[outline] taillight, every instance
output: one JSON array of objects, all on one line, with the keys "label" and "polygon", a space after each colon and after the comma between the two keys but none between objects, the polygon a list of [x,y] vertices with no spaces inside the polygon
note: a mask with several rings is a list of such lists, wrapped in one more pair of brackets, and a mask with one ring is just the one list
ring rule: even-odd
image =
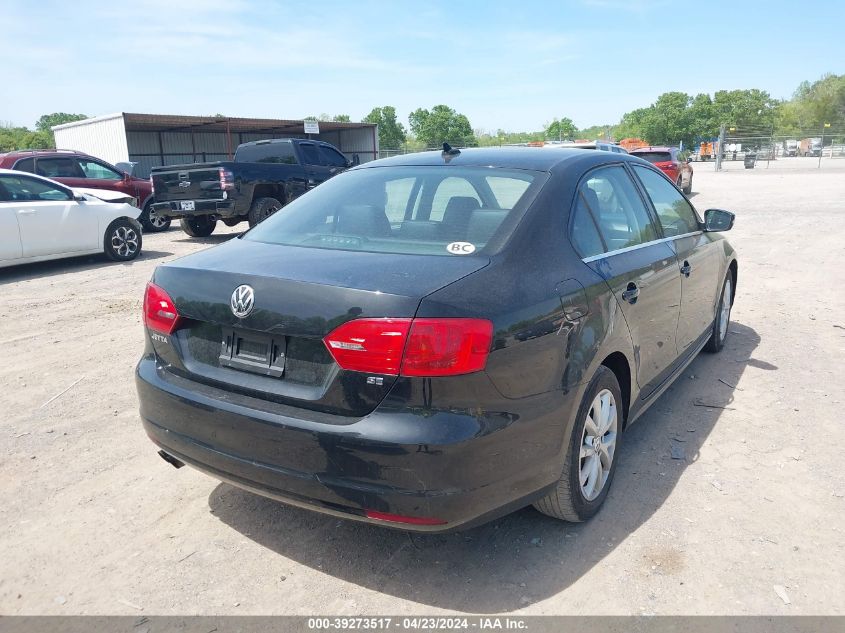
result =
[{"label": "taillight", "polygon": [[144,321],[146,326],[151,329],[169,335],[176,329],[179,321],[179,315],[174,303],[166,292],[152,282],[148,282],[145,293],[144,302]]},{"label": "taillight", "polygon": [[493,326],[490,321],[479,319],[445,318],[426,318],[404,319],[359,319],[346,322],[324,337],[324,343],[340,367],[347,370],[392,375],[435,377],[466,374],[484,369],[492,341]]},{"label": "taillight", "polygon": [[218,169],[219,173],[219,179],[220,189],[225,191],[228,190],[234,190],[235,184],[234,176],[233,172],[220,166]]},{"label": "taillight", "polygon": [[151,195],[154,199],[155,191],[155,187],[154,180],[152,175],[150,175],[149,181],[150,181],[151,191]]},{"label": "taillight", "polygon": [[398,375],[401,364],[403,350],[412,319],[358,319],[344,323],[330,333],[324,338],[324,342],[335,360],[343,369],[364,372],[393,375]]}]

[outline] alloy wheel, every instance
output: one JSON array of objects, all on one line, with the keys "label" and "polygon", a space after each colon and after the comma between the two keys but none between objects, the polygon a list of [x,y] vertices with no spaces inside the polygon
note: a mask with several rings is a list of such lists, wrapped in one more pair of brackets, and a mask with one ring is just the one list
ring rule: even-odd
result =
[{"label": "alloy wheel", "polygon": [[726,279],[721,300],[721,307],[719,315],[719,331],[720,341],[725,339],[730,319],[731,305],[732,281],[730,276]]},{"label": "alloy wheel", "polygon": [[579,481],[582,495],[588,502],[596,499],[604,488],[609,476],[615,452],[618,424],[618,416],[615,398],[610,390],[604,388],[596,396],[590,406],[582,434],[579,462]]},{"label": "alloy wheel", "polygon": [[134,254],[138,249],[138,236],[135,230],[129,227],[123,226],[119,226],[113,232],[111,238],[111,244],[114,251],[121,257],[128,257]]}]

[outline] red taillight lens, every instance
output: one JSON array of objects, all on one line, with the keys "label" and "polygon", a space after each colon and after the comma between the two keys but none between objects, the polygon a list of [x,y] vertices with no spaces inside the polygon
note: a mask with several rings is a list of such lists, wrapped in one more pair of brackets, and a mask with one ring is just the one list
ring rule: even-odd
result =
[{"label": "red taillight lens", "polygon": [[365,517],[390,522],[417,525],[443,525],[448,522],[437,518],[419,517],[412,517],[387,513],[371,510],[365,510]]},{"label": "red taillight lens", "polygon": [[437,318],[403,319],[357,319],[341,325],[324,338],[324,343],[340,367],[347,370],[392,375],[435,377],[464,374],[479,371],[485,367],[492,340],[493,326],[491,322],[479,319]]},{"label": "red taillight lens", "polygon": [[152,282],[147,283],[144,301],[144,321],[146,326],[151,329],[169,335],[176,329],[179,321],[179,315],[174,303],[166,292]]},{"label": "red taillight lens", "polygon": [[324,342],[337,363],[344,369],[363,372],[393,375],[399,374],[403,350],[412,319],[358,319],[344,323],[325,337]]},{"label": "red taillight lens", "polygon": [[478,319],[440,319],[422,318],[413,320],[401,368],[401,374],[405,376],[444,376],[466,374],[484,369],[492,341],[493,326],[490,321]]},{"label": "red taillight lens", "polygon": [[149,179],[150,184],[151,188],[151,195],[154,199],[155,191],[155,186],[153,176],[151,175]]},{"label": "red taillight lens", "polygon": [[219,182],[221,190],[234,190],[235,186],[234,176],[233,172],[227,169],[220,167],[219,170]]}]

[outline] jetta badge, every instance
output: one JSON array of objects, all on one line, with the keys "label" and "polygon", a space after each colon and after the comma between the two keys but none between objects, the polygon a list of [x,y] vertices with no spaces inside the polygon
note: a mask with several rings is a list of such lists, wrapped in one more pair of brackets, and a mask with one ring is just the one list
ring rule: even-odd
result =
[{"label": "jetta badge", "polygon": [[244,318],[252,312],[254,305],[254,291],[252,287],[244,284],[237,287],[232,293],[230,301],[230,307],[233,314],[239,318]]}]

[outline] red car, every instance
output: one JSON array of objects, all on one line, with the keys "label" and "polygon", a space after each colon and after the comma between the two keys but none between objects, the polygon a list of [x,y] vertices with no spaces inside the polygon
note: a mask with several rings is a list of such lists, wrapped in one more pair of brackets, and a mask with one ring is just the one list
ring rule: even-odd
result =
[{"label": "red car", "polygon": [[630,154],[644,159],[653,164],[663,172],[685,194],[691,194],[692,187],[693,170],[682,151],[675,147],[641,147],[630,151]]},{"label": "red car", "polygon": [[158,216],[151,210],[153,199],[151,181],[131,176],[103,160],[84,153],[71,150],[22,150],[0,154],[0,168],[4,168],[33,173],[49,178],[71,187],[103,189],[118,191],[136,198],[143,214],[139,217],[145,231],[154,232],[163,231],[170,227],[171,219]]}]

